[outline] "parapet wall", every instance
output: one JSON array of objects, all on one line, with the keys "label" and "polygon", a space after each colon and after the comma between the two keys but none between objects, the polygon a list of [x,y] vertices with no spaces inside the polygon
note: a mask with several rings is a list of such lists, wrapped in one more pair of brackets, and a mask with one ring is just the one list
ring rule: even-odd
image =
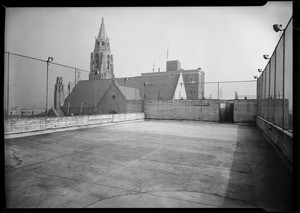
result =
[{"label": "parapet wall", "polygon": [[290,170],[291,172],[292,170],[293,158],[293,134],[287,131],[286,131],[279,127],[258,116],[257,115],[256,122],[258,128],[263,134],[268,141],[275,147],[275,150],[283,160]]},{"label": "parapet wall", "polygon": [[30,132],[39,131],[50,130],[62,128],[73,127],[93,125],[100,124],[120,122],[126,121],[139,120],[143,120],[145,117],[144,113],[129,113],[125,114],[114,114],[96,115],[84,116],[62,117],[41,118],[31,119],[11,119],[4,121],[4,129],[5,135]]},{"label": "parapet wall", "polygon": [[162,119],[185,120],[193,120],[210,121],[219,122],[219,109],[220,103],[233,103],[234,107],[233,116],[234,122],[238,122],[255,123],[257,112],[257,99],[249,99],[247,100],[163,100],[146,100],[144,108],[145,113],[145,117],[151,119]]}]

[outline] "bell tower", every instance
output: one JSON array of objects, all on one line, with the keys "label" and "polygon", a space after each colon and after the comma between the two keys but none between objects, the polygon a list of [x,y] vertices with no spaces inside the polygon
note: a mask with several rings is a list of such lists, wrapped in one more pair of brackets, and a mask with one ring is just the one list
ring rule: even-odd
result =
[{"label": "bell tower", "polygon": [[99,33],[97,37],[95,39],[95,43],[94,50],[95,51],[91,52],[90,67],[89,80],[100,79],[109,79],[114,78],[113,56],[110,51],[110,41],[106,34],[105,26],[104,24],[104,20],[102,17],[102,20]]}]

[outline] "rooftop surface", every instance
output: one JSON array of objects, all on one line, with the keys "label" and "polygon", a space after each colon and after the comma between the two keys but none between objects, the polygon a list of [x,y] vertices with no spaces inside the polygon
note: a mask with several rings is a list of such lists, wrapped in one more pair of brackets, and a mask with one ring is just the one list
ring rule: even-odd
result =
[{"label": "rooftop surface", "polygon": [[287,169],[268,143],[254,126],[238,124],[226,124],[191,121],[141,121],[82,129],[14,139],[5,140],[6,200],[8,208],[21,207],[64,208],[79,208],[90,207],[94,208],[109,207],[209,207],[213,208],[226,207],[249,207],[262,208],[268,211],[285,211],[290,209],[291,203],[291,175]]}]

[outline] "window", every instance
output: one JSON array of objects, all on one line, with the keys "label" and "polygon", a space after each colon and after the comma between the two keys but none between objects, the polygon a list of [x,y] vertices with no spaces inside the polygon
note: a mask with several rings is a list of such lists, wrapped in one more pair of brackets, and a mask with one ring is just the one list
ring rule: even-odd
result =
[{"label": "window", "polygon": [[103,40],[102,42],[102,46],[105,46],[105,42]]},{"label": "window", "polygon": [[115,100],[116,96],[114,95],[112,95],[112,99]]},{"label": "window", "polygon": [[100,45],[100,43],[97,39],[96,44],[98,48]]},{"label": "window", "polygon": [[95,60],[96,68],[99,68],[99,56],[96,52],[95,56]]}]

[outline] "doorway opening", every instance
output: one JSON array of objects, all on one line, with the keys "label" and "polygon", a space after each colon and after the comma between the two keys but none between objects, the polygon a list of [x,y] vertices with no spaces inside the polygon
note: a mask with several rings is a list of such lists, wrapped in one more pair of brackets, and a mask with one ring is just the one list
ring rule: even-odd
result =
[{"label": "doorway opening", "polygon": [[233,123],[233,114],[234,104],[232,103],[220,103],[219,110],[219,122],[229,123]]}]

